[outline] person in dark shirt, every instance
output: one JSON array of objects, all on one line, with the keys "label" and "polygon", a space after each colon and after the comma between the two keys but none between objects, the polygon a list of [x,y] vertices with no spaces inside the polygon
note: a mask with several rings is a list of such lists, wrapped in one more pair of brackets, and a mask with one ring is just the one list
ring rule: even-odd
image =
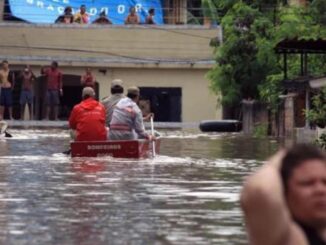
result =
[{"label": "person in dark shirt", "polygon": [[145,24],[155,24],[154,17],[155,13],[155,9],[154,8],[150,8],[148,12],[149,15],[146,17]]},{"label": "person in dark shirt", "polygon": [[112,24],[112,23],[108,18],[106,15],[105,11],[102,11],[97,19],[92,22],[92,24]]},{"label": "person in dark shirt", "polygon": [[46,107],[45,120],[49,120],[50,116],[51,109],[54,113],[54,120],[58,120],[58,113],[60,101],[60,96],[64,95],[63,94],[62,83],[62,76],[63,76],[61,72],[58,68],[58,62],[54,61],[53,61],[50,68],[45,69],[43,68],[40,73],[46,77],[47,86],[46,99]]},{"label": "person in dark shirt", "polygon": [[64,11],[64,14],[60,15],[55,21],[55,23],[68,24],[70,24],[74,22],[74,17],[72,13],[72,8],[69,6],[67,6]]},{"label": "person in dark shirt", "polygon": [[298,144],[287,150],[281,150],[266,164],[246,181],[241,197],[241,203],[244,211],[246,224],[249,236],[250,244],[255,245],[326,245],[326,154],[314,146]]}]

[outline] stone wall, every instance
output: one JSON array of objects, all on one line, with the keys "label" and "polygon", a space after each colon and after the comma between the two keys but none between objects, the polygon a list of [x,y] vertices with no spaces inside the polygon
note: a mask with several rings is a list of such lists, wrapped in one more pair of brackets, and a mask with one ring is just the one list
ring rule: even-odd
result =
[{"label": "stone wall", "polygon": [[254,128],[260,125],[264,125],[268,126],[268,118],[269,120],[268,111],[266,105],[254,100],[243,100],[242,103],[242,107],[243,117],[242,121],[243,125],[243,132],[246,134],[251,134],[254,132]]}]

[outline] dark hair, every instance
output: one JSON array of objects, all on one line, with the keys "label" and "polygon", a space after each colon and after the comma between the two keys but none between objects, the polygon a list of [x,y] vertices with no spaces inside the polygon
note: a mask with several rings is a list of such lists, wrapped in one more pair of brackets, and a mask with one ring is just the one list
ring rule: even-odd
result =
[{"label": "dark hair", "polygon": [[138,96],[140,95],[138,94],[132,93],[128,93],[127,96],[128,98],[133,99],[137,97]]},{"label": "dark hair", "polygon": [[155,11],[154,8],[150,8],[148,12],[150,14],[154,14]]},{"label": "dark hair", "polygon": [[72,9],[70,6],[66,6],[68,7],[65,7],[64,12],[65,14],[70,13],[71,15]]},{"label": "dark hair", "polygon": [[8,64],[10,63],[6,60],[3,60],[2,63],[3,64],[7,63]]},{"label": "dark hair", "polygon": [[325,165],[326,163],[326,157],[325,153],[320,150],[316,147],[312,145],[304,144],[298,144],[289,149],[286,154],[282,160],[280,172],[283,184],[286,193],[288,190],[288,181],[293,172],[293,170],[303,163],[304,162],[310,160],[318,160],[325,161]]},{"label": "dark hair", "polygon": [[120,86],[113,86],[115,87],[111,87],[111,94],[120,94],[124,92],[124,88]]},{"label": "dark hair", "polygon": [[56,61],[52,61],[52,65],[55,65],[53,66],[58,67],[58,62]]}]

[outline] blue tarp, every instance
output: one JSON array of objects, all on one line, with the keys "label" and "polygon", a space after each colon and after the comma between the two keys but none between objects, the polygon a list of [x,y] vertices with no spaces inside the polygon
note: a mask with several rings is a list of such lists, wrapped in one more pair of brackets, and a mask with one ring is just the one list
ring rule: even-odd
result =
[{"label": "blue tarp", "polygon": [[163,24],[163,16],[161,2],[160,0],[8,0],[12,15],[16,17],[32,23],[54,23],[57,17],[62,14],[65,7],[67,6],[71,6],[74,13],[78,12],[80,5],[85,4],[90,17],[90,23],[99,16],[100,12],[104,11],[108,14],[108,18],[115,24],[123,24],[131,6],[135,6],[137,13],[140,17],[143,24],[150,8],[155,8],[155,15],[154,19],[157,24]]}]

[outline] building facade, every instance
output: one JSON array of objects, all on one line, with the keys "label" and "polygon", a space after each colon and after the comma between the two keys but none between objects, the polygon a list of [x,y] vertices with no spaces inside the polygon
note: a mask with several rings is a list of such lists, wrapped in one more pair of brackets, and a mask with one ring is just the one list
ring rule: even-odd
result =
[{"label": "building facade", "polygon": [[[64,74],[64,94],[61,100],[60,114],[62,119],[67,118],[73,105],[79,102],[81,93],[80,76],[84,74],[86,67],[90,67],[96,77],[98,98],[102,98],[110,94],[110,81],[118,78],[123,80],[125,87],[135,85],[140,87],[143,99],[149,102],[151,111],[155,111],[157,121],[170,121],[191,122],[209,119],[221,119],[221,108],[217,106],[218,101],[216,96],[209,90],[209,81],[204,77],[214,63],[213,58],[213,49],[209,45],[211,39],[222,39],[222,33],[219,27],[210,27],[186,25],[170,25],[150,26],[144,25],[134,26],[112,25],[101,26],[97,25],[79,25],[37,24],[17,23],[2,21],[0,25],[1,38],[0,43],[1,52],[0,59],[9,61],[11,69],[18,72],[27,64],[31,65],[33,71],[38,78],[34,88],[35,93],[34,106],[35,118],[42,118],[44,108],[44,81],[39,76],[41,67],[50,65],[53,60],[57,61],[61,70]],[[19,80],[14,91],[19,94]],[[16,99],[15,103],[18,108]]]}]

